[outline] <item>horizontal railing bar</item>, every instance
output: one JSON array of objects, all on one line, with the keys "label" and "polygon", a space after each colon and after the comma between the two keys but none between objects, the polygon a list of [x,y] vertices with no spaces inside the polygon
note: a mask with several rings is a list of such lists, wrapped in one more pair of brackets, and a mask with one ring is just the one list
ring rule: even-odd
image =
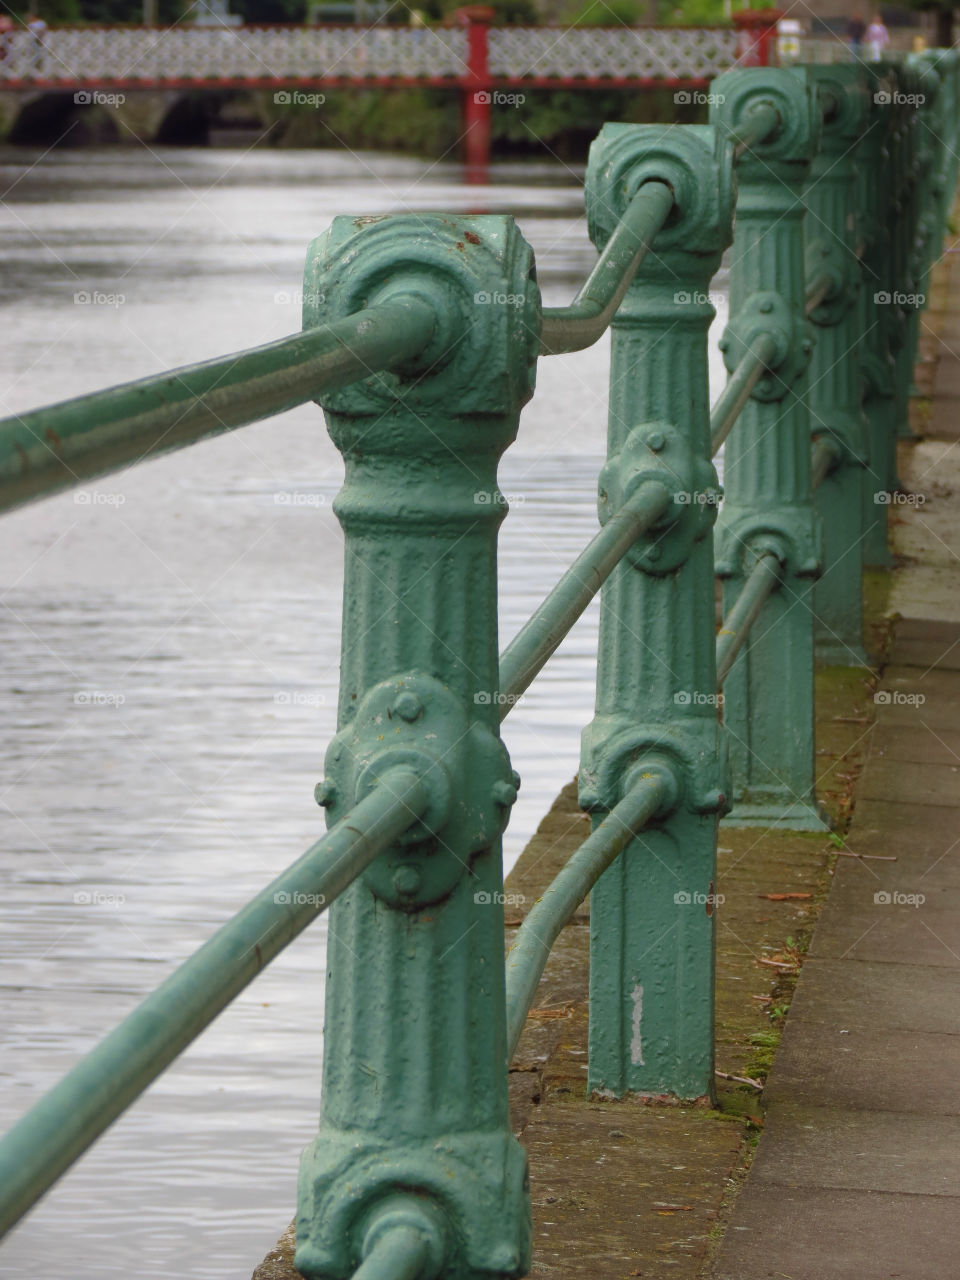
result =
[{"label": "horizontal railing bar", "polygon": [[838,458],[840,451],[836,442],[828,437],[821,437],[813,443],[811,462],[811,491],[816,491],[822,483]]},{"label": "horizontal railing bar", "polygon": [[385,773],[378,787],[206,942],[91,1051],[0,1140],[0,1235],[4,1234],[68,1168],[229,1003],[285,947],[387,847],[422,815],[428,803],[428,787],[411,768],[399,766]]},{"label": "horizontal railing bar", "polygon": [[734,133],[729,135],[733,145],[734,160],[739,160],[744,153],[767,139],[779,126],[781,122],[779,113],[773,102],[758,102],[748,112]]},{"label": "horizontal railing bar", "polygon": [[655,815],[666,797],[668,782],[660,772],[642,776],[569,859],[531,910],[519,929],[506,961],[507,1037],[507,1060],[512,1061],[539,983],[554,943],[565,925],[605,871],[634,836],[640,832]]},{"label": "horizontal railing bar", "polygon": [[641,534],[651,527],[671,503],[672,496],[661,482],[650,480],[644,484],[599,531],[510,643],[500,659],[500,720],[504,719],[521,694],[526,690],[587,607],[609,575]]},{"label": "horizontal railing bar", "polygon": [[560,354],[584,349],[596,342],[609,325],[657,233],[661,230],[674,206],[674,192],[664,183],[652,180],[643,184],[633,197],[590,274],[571,304],[562,308],[545,308],[543,312],[540,349],[543,354]]},{"label": "horizontal railing bar", "polygon": [[766,333],[757,336],[750,345],[711,411],[710,423],[712,455],[715,455],[724,442],[748,400],[754,387],[775,355],[777,346],[774,336]]},{"label": "horizontal railing bar", "polygon": [[767,552],[760,556],[747,577],[718,634],[716,645],[717,685],[721,688],[765,601],[781,583],[782,567],[779,558],[774,552]]},{"label": "horizontal railing bar", "polygon": [[834,279],[831,274],[825,272],[814,278],[807,286],[805,292],[805,309],[807,316],[813,311],[827,298],[833,287]]},{"label": "horizontal railing bar", "polygon": [[342,386],[389,367],[425,349],[437,324],[434,311],[423,298],[403,295],[327,325],[260,346],[0,420],[0,512],[116,470],[127,465],[278,414],[315,398],[322,390]]}]

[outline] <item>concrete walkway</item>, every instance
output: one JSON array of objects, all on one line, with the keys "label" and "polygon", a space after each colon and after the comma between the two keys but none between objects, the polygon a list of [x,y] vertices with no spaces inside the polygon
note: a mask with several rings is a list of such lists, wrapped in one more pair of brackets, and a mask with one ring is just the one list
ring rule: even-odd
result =
[{"label": "concrete walkway", "polygon": [[960,333],[960,254],[938,275],[944,309],[937,334],[925,333],[924,347],[938,358],[924,440],[902,444],[900,471],[903,489],[925,497],[923,504],[905,503],[892,512],[898,561],[890,604],[899,615],[876,700],[876,721],[866,730],[868,749],[846,848],[863,858],[842,856],[791,1006],[786,1028],[765,1092],[766,1121],[753,1166],[737,1200],[710,1275],[716,1280],[938,1280],[960,1276]]}]

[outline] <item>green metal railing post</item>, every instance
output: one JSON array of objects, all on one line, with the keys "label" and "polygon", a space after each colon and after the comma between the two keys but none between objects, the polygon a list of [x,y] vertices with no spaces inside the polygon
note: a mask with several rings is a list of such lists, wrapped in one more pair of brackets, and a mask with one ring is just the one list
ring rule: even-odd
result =
[{"label": "green metal railing post", "polygon": [[892,302],[893,284],[889,229],[895,221],[891,144],[897,108],[893,99],[895,81],[887,70],[873,65],[863,69],[868,87],[869,117],[857,154],[858,201],[861,217],[862,281],[857,300],[857,327],[862,339],[859,353],[869,464],[863,490],[863,563],[872,566],[888,566],[892,560],[888,540],[889,495],[897,488],[893,345],[897,311]]},{"label": "green metal railing post", "polygon": [[366,1256],[370,1272],[393,1249],[428,1255],[425,1274],[455,1278],[520,1276],[530,1266],[531,1232],[526,1157],[510,1130],[508,1113],[501,835],[518,783],[499,737],[496,540],[505,509],[497,483],[498,458],[515,437],[520,409],[532,392],[541,313],[531,251],[508,217],[424,215],[337,220],[307,255],[305,325],[310,327],[388,300],[396,293],[425,297],[439,317],[435,339],[416,361],[321,397],[330,435],[346,461],[345,483],[334,505],[346,539],[339,724],[316,797],[335,821],[394,763],[420,759],[431,787],[431,803],[418,829],[376,860],[330,913],[323,1085],[319,1134],[303,1155],[299,1183],[296,1266],[306,1277],[345,1280]]},{"label": "green metal railing post", "polygon": [[939,245],[941,230],[941,153],[945,121],[943,117],[944,98],[940,91],[940,77],[931,64],[929,55],[910,55],[908,68],[916,78],[916,102],[914,106],[915,166],[916,175],[911,262],[911,291],[907,301],[905,357],[908,363],[911,396],[918,394],[914,379],[919,343],[921,313],[926,306],[931,268]]},{"label": "green metal railing post", "polygon": [[759,558],[773,551],[782,566],[781,584],[765,603],[724,684],[724,713],[732,767],[734,808],[728,823],[820,830],[825,826],[814,800],[813,646],[812,586],[821,564],[820,529],[811,498],[809,417],[805,401],[812,334],[805,317],[802,191],[817,144],[820,122],[804,69],[755,69],[728,72],[712,83],[717,102],[710,114],[721,131],[735,135],[758,100],[775,102],[782,126],[773,137],[744,151],[738,162],[739,190],[731,271],[730,324],[721,342],[728,368],[733,372],[761,328],[776,333],[778,350],[771,372],[758,382],[726,444],[724,463],[725,500],[718,527],[717,571],[723,580],[724,614],[728,616]]},{"label": "green metal railing post", "polygon": [[665,514],[641,537],[602,588],[595,717],[584,733],[579,784],[581,805],[593,815],[595,830],[650,769],[670,779],[668,795],[650,826],[629,842],[592,890],[588,1088],[604,1095],[670,1094],[685,1098],[712,1097],[716,823],[725,801],[725,765],[716,695],[712,530],[720,491],[710,456],[706,334],[714,311],[706,292],[732,231],[732,157],[728,145],[718,154],[714,129],[689,126],[682,129],[607,124],[591,148],[585,192],[591,238],[602,249],[633,193],[646,182],[665,182],[674,194],[674,209],[613,321],[607,462],[599,479],[600,522],[613,518],[639,487],[655,478],[668,487],[672,500]]},{"label": "green metal railing post", "polygon": [[901,201],[895,232],[897,236],[897,275],[894,291],[898,294],[902,337],[895,354],[895,393],[898,410],[898,438],[914,438],[914,433],[909,418],[909,401],[913,391],[914,351],[911,339],[910,298],[916,294],[919,263],[917,238],[922,160],[920,155],[921,127],[915,101],[921,91],[919,70],[910,62],[901,62],[896,68],[898,86],[901,162]]},{"label": "green metal railing post", "polygon": [[810,67],[811,82],[820,96],[824,118],[820,145],[805,192],[807,285],[826,270],[833,282],[824,300],[809,313],[818,334],[810,365],[808,399],[812,436],[828,436],[839,446],[837,460],[814,497],[824,530],[824,569],[814,589],[816,655],[830,665],[864,665],[862,595],[864,490],[869,459],[858,350],[863,338],[856,298],[861,285],[861,267],[857,256],[861,235],[856,153],[867,122],[868,98],[860,67],[852,65]]}]

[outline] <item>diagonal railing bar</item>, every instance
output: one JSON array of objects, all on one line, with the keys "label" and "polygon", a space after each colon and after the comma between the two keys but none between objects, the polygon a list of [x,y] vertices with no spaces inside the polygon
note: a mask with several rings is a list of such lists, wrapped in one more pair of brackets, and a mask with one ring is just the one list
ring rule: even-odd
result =
[{"label": "diagonal railing bar", "polygon": [[420,297],[404,294],[331,324],[287,337],[273,343],[128,383],[0,421],[0,512],[134,463],[278,414],[316,398],[322,390],[340,387],[407,360],[426,349],[436,326],[435,310]]},{"label": "diagonal railing bar", "polygon": [[379,785],[294,863],[246,905],[90,1052],[0,1140],[0,1235],[4,1234],[107,1128],[268,964],[353,882],[376,857],[419,819],[429,804],[429,788],[413,768],[399,766],[385,773]]},{"label": "diagonal railing bar", "polygon": [[640,536],[654,525],[671,503],[672,496],[660,481],[648,480],[636,493],[599,531],[510,643],[500,659],[500,715],[502,720],[553,654],[614,569]]},{"label": "diagonal railing bar", "polygon": [[674,206],[674,194],[665,183],[653,180],[643,183],[632,199],[589,276],[570,305],[564,308],[544,308],[541,335],[541,354],[558,354],[579,351],[594,344],[608,327],[646,255],[654,238],[666,222]]},{"label": "diagonal railing bar", "polygon": [[766,333],[759,335],[752,343],[711,410],[710,422],[711,438],[711,457],[716,454],[726,439],[748,401],[755,386],[776,354],[777,346],[776,340],[772,334]]},{"label": "diagonal railing bar", "polygon": [[814,442],[811,455],[811,491],[816,491],[839,459],[841,451],[836,441],[829,438],[821,437]]},{"label": "diagonal railing bar", "polygon": [[569,859],[524,920],[507,956],[506,967],[507,1004],[507,1058],[512,1061],[539,982],[554,944],[559,934],[600,877],[627,845],[655,816],[669,796],[671,783],[665,771],[642,771],[623,799],[603,820]]},{"label": "diagonal railing bar", "polygon": [[773,551],[761,555],[746,578],[734,604],[725,618],[718,633],[716,649],[717,675],[718,688],[722,688],[724,681],[749,634],[750,630],[760,613],[764,603],[771,593],[779,587],[782,579],[782,566],[779,556]]}]

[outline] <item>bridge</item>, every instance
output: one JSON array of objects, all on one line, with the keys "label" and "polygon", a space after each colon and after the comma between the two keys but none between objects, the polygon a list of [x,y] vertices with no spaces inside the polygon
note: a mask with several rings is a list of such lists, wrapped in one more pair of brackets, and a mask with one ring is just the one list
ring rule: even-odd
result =
[{"label": "bridge", "polygon": [[[886,858],[881,829],[869,849],[844,850],[850,807],[821,792],[825,752],[836,783],[861,733],[865,681],[876,708],[920,697],[918,669],[950,671],[957,626],[938,632],[947,652],[932,653],[926,623],[880,645],[900,655],[885,690],[865,662],[865,569],[889,567],[889,513],[906,494],[897,479],[897,441],[911,438],[911,395],[921,330],[957,185],[960,53],[939,50],[895,64],[730,70],[712,82],[709,126],[605,125],[592,150],[584,195],[597,264],[568,307],[542,307],[532,251],[509,216],[489,215],[340,216],[306,251],[303,330],[280,341],[0,421],[0,508],[6,509],[317,399],[347,469],[336,510],[346,537],[340,718],[316,792],[329,830],[180,967],[0,1141],[0,1230],[9,1229],[262,968],[325,910],[331,918],[320,1129],[302,1158],[295,1242],[284,1276],[400,1280],[526,1275],[569,1208],[549,1196],[531,1213],[550,1141],[570,1143],[563,1178],[594,1187],[603,1229],[641,1250],[637,1171],[673,1114],[686,1135],[720,1103],[732,1150],[758,1079],[743,1068],[718,1071],[717,1005],[718,839],[741,839],[740,855],[777,839],[781,890],[755,897],[809,901],[810,839],[833,834],[846,859]],[[539,363],[593,344],[612,327],[608,458],[598,478],[599,531],[502,654],[497,643],[497,529],[506,515],[496,465],[521,428]],[[520,785],[499,729],[597,592],[602,593],[595,718],[584,730],[578,785],[560,799],[549,879],[527,862],[528,906],[507,923],[499,843]],[[882,1203],[871,1210],[885,1249],[855,1234],[866,1201],[827,1182],[817,1212],[833,1215],[830,1241],[765,1238],[798,1276],[919,1275],[913,1240]],[[807,1052],[805,1090],[780,1081],[780,1129],[760,1139],[782,1162],[742,1210],[741,1229],[756,1233],[817,1163],[789,1166],[830,1063]],[[589,1000],[581,998],[585,1049],[542,1032],[541,979],[590,896]],[[844,1148],[862,1183],[885,1192],[882,1154],[897,1141],[896,1099],[880,1088],[897,1064],[855,1059],[872,1072],[874,1111]],[[730,1166],[715,1135],[669,1166],[651,1193],[660,1218],[694,1211],[708,1154],[721,1189]],[[709,284],[730,249],[731,319],[720,342],[730,380],[712,409],[708,400]],[[841,905],[834,939],[848,938],[821,985],[849,984],[832,1026],[847,1034],[864,977],[839,964],[878,921]],[[530,1080],[524,1114],[565,1092],[547,1127],[521,1145],[509,1120],[511,1062]],[[916,950],[898,991],[874,974],[883,1019],[912,1001],[923,971]],[[619,1277],[625,1255],[581,1253],[575,1216],[561,1261]],[[872,785],[929,797],[930,767],[897,764]],[[716,1274],[746,1280],[770,1272],[741,1236]],[[922,1080],[931,1115],[957,1117],[949,1070]],[[788,937],[781,952],[746,964],[796,972],[800,948]],[[956,680],[944,679],[938,725],[957,727]],[[827,718],[817,716],[817,662],[835,672]],[[924,987],[928,1017],[957,996],[943,985]],[[925,1185],[914,1164],[895,1176],[916,1203]],[[955,1183],[942,1212],[920,1207],[926,1224],[955,1220]],[[809,1009],[797,1023],[791,1046],[814,1039]],[[928,831],[904,827],[905,856]],[[724,448],[723,490],[712,460]]]},{"label": "bridge", "polygon": [[735,65],[765,64],[771,58],[775,28],[763,12],[744,11],[735,27],[491,27],[492,10],[476,4],[459,11],[457,26],[413,28],[395,26],[145,27],[53,27],[39,43],[26,31],[13,31],[5,37],[6,56],[0,61],[0,94],[20,94],[25,104],[45,93],[81,95],[80,101],[125,107],[127,94],[156,105],[146,129],[152,134],[183,91],[265,90],[293,94],[327,89],[428,87],[458,89],[462,94],[467,162],[482,165],[489,157],[490,112],[500,95],[543,89],[704,89],[713,77]]}]

